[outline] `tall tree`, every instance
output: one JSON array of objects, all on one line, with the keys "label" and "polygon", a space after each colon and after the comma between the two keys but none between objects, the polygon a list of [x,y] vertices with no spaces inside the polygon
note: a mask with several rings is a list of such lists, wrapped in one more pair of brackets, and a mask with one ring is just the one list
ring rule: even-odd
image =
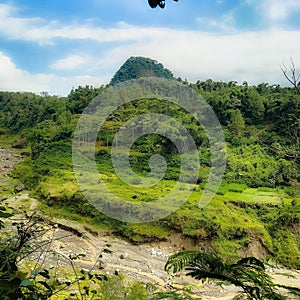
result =
[{"label": "tall tree", "polygon": [[245,128],[245,122],[242,115],[241,111],[238,109],[234,109],[231,114],[231,118],[230,122],[229,127],[232,133],[233,133],[236,135],[240,136],[242,132]]}]

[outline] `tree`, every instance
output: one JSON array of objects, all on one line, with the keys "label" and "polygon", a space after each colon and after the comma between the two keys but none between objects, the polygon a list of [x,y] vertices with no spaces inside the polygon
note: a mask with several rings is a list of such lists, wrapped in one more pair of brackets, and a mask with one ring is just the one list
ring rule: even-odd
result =
[{"label": "tree", "polygon": [[254,124],[263,120],[264,118],[265,110],[264,103],[264,99],[261,95],[260,97],[259,93],[258,93],[253,87],[247,88],[243,96],[242,97],[242,108],[243,114],[248,122]]},{"label": "tree", "polygon": [[[282,71],[286,79],[292,84],[297,95],[293,96],[290,101],[288,109],[292,108],[292,112],[287,114],[283,114],[281,117],[284,124],[288,133],[291,138],[295,143],[297,148],[299,148],[300,142],[300,123],[299,119],[300,103],[300,74],[297,74],[295,66],[292,58],[291,57],[290,70],[290,74],[288,74],[288,68],[284,65],[281,67]],[[299,157],[299,152],[293,154],[293,157]]]},{"label": "tree", "polygon": [[297,74],[295,66],[292,57],[291,59],[290,70],[290,74],[288,74],[288,70],[286,66],[283,63],[283,67],[282,65],[281,69],[285,77],[294,87],[298,94],[300,94],[300,74]]},{"label": "tree", "polygon": [[245,128],[245,122],[242,115],[241,111],[238,109],[234,109],[231,114],[231,118],[229,126],[230,130],[235,134],[239,136],[240,136],[242,132]]},{"label": "tree", "polygon": [[[161,1],[163,0],[148,0],[148,2],[151,8],[156,8],[158,6],[163,9],[165,6],[165,0]],[[174,0],[172,1],[178,2],[178,0]]]},{"label": "tree", "polygon": [[276,292],[276,288],[280,286],[287,289],[297,295],[300,295],[300,289],[283,286],[274,284],[270,276],[265,271],[265,266],[261,261],[254,257],[249,257],[243,258],[233,264],[225,263],[218,257],[214,255],[197,251],[181,251],[170,256],[165,266],[165,270],[168,272],[178,273],[184,269],[188,271],[187,275],[199,280],[211,279],[229,283],[241,288],[248,298],[249,299],[269,299],[278,300],[287,298]]},{"label": "tree", "polygon": [[74,114],[81,114],[88,104],[99,94],[103,91],[104,87],[102,86],[98,88],[96,88],[92,86],[87,85],[84,87],[80,86],[75,89],[72,89],[68,96],[67,95],[66,103],[67,109],[71,111]]}]

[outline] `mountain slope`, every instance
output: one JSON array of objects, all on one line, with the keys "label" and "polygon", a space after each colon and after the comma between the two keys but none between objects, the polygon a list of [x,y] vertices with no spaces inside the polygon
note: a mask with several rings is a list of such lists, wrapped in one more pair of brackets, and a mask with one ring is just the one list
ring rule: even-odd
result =
[{"label": "mountain slope", "polygon": [[120,68],[115,74],[111,80],[110,85],[114,85],[121,82],[142,77],[160,77],[168,79],[174,79],[172,72],[164,67],[162,64],[152,59],[143,57],[130,57]]}]

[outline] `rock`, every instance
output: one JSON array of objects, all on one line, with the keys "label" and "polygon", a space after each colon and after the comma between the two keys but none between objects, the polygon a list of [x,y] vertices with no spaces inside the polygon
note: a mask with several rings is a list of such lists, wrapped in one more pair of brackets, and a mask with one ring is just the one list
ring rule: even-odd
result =
[{"label": "rock", "polygon": [[91,271],[85,268],[83,268],[79,271],[83,274],[87,274]]},{"label": "rock", "polygon": [[61,285],[65,283],[65,279],[63,278],[56,278],[56,281],[57,285]]},{"label": "rock", "polygon": [[21,191],[25,190],[25,185],[22,183],[18,183],[14,188],[14,192],[17,193],[21,192]]},{"label": "rock", "polygon": [[13,148],[21,149],[25,148],[26,144],[27,146],[27,141],[26,137],[22,137],[17,140],[13,142],[12,147]]}]

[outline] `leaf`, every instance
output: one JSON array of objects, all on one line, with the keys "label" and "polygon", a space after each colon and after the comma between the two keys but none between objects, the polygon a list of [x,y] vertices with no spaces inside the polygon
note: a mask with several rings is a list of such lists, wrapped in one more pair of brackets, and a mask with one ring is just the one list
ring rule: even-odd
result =
[{"label": "leaf", "polygon": [[265,267],[263,262],[258,259],[254,257],[246,257],[244,258],[243,258],[236,263],[236,265],[244,265],[257,266],[263,269],[264,271],[265,269]]},{"label": "leaf", "polygon": [[40,275],[45,278],[48,279],[50,279],[49,271],[47,270],[43,270],[45,271],[39,272],[39,276]]},{"label": "leaf", "polygon": [[32,275],[32,276],[36,277],[39,273],[38,271],[34,270],[33,269],[31,273]]},{"label": "leaf", "polygon": [[0,290],[13,291],[17,289],[18,288],[19,288],[21,280],[17,278],[15,278],[11,280],[6,280],[4,279],[0,280]]},{"label": "leaf", "polygon": [[70,286],[71,284],[71,282],[69,281],[67,281],[65,282],[66,286]]},{"label": "leaf", "polygon": [[173,273],[176,273],[182,270],[183,270],[183,268],[187,266],[192,262],[194,262],[196,257],[199,256],[199,252],[197,251],[181,251],[183,252],[176,253],[170,256],[164,268],[166,270],[165,271],[169,272],[173,267]]},{"label": "leaf", "polygon": [[47,282],[43,281],[38,281],[38,283],[42,285],[48,290],[52,291],[52,289]]},{"label": "leaf", "polygon": [[30,279],[26,279],[22,281],[20,285],[20,287],[30,287],[34,286],[34,284]]},{"label": "leaf", "polygon": [[13,214],[1,211],[0,212],[0,217],[3,218],[8,218],[13,216]]},{"label": "leaf", "polygon": [[106,275],[100,274],[95,274],[95,278],[99,280],[100,281],[104,281],[102,280],[107,281],[108,281],[108,277]]},{"label": "leaf", "polygon": [[192,251],[184,251],[174,254],[170,256],[165,266],[165,271],[169,272],[173,267],[173,273],[179,272],[185,268],[189,266],[189,270],[193,270],[194,268],[198,270],[202,269],[206,272],[222,272],[225,268],[221,260],[217,257],[213,255],[196,251]]}]

